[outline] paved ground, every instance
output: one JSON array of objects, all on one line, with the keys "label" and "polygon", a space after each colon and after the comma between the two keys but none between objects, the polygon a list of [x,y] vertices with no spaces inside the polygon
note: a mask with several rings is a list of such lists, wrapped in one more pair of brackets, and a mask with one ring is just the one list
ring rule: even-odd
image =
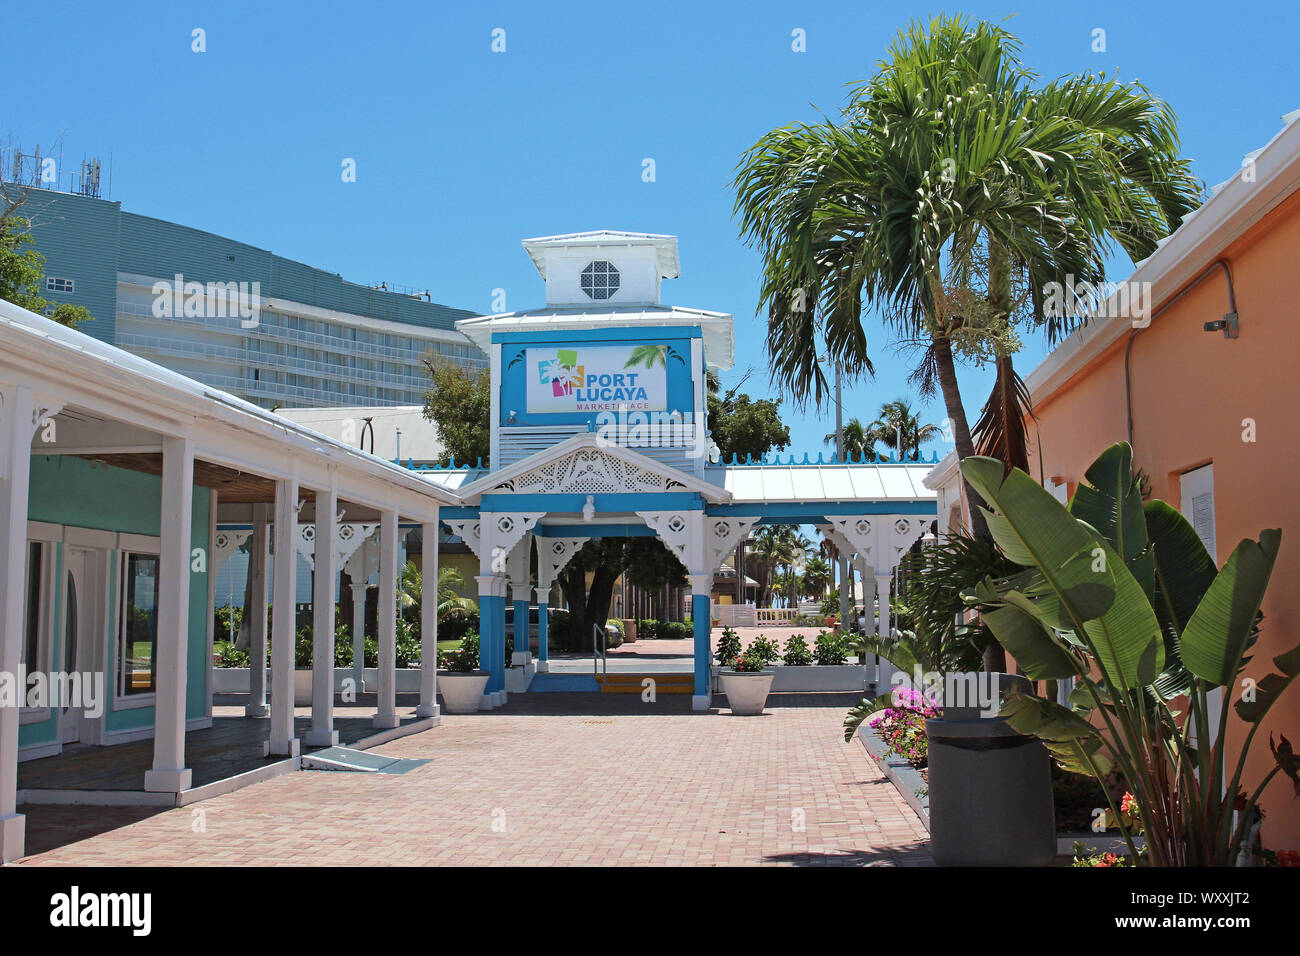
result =
[{"label": "paved ground", "polygon": [[463,864],[483,865],[734,864],[929,865],[926,830],[857,743],[844,744],[839,724],[854,695],[782,695],[772,698],[768,715],[750,718],[690,713],[688,697],[664,697],[651,705],[634,696],[542,694],[516,697],[501,710],[465,716],[444,716],[442,727],[383,745],[376,751],[397,756],[432,758],[433,762],[402,776],[329,772],[296,772],[195,806],[158,812],[102,808],[28,807],[29,864],[352,865]]}]

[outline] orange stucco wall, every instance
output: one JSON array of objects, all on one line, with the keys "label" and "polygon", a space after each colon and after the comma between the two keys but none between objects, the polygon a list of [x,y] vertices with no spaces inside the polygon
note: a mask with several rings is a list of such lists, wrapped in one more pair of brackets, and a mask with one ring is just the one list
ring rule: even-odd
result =
[{"label": "orange stucco wall", "polygon": [[[1201,327],[1228,311],[1226,282],[1221,272],[1207,278],[1135,336],[1131,354],[1135,463],[1150,476],[1152,495],[1179,507],[1179,474],[1207,463],[1213,464],[1217,562],[1222,565],[1242,538],[1257,538],[1261,528],[1282,528],[1282,547],[1262,610],[1266,616],[1247,676],[1258,679],[1271,669],[1271,658],[1300,642],[1300,372],[1300,194],[1296,193],[1224,252],[1234,277],[1241,336],[1233,341]],[[1071,492],[1092,460],[1107,445],[1127,438],[1123,340],[1034,407],[1038,423],[1030,421],[1031,459],[1036,468],[1040,449],[1046,478],[1067,477]],[[1290,780],[1279,774],[1264,795],[1264,845],[1271,849],[1300,849],[1300,802]],[[1267,735],[1284,733],[1300,747],[1300,688],[1293,687],[1275,707],[1255,742],[1245,781],[1251,791],[1272,764]],[[1229,754],[1242,738],[1244,725],[1234,714],[1229,717]],[[1246,418],[1254,421],[1256,441],[1242,441]]]}]

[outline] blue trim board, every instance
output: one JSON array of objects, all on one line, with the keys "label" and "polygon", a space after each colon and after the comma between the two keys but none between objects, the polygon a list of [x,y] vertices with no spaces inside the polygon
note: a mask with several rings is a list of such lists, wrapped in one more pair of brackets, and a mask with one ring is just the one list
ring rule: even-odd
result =
[{"label": "blue trim board", "polygon": [[640,341],[657,336],[663,338],[702,338],[701,326],[681,326],[619,327],[602,328],[598,331],[576,330],[551,330],[494,332],[490,338],[493,343],[547,344],[556,342],[558,337],[564,337],[563,344],[576,343],[597,344],[615,342]]},{"label": "blue trim board", "polygon": [[534,528],[534,533],[539,537],[587,537],[594,538],[617,537],[653,537],[655,532],[643,524],[593,524],[578,523],[566,525],[539,525]]},{"label": "blue trim board", "polygon": [[859,501],[810,503],[796,502],[762,502],[712,505],[707,508],[709,516],[759,516],[767,523],[809,523],[822,520],[828,514],[872,515],[877,514],[888,514],[937,516],[937,504],[931,501],[895,502]]},{"label": "blue trim board", "polygon": [[[478,512],[511,511],[545,511],[555,513],[581,513],[589,496],[579,493],[490,493],[481,496]],[[641,510],[667,510],[678,509],[699,510],[704,506],[700,494],[695,492],[672,492],[646,493],[629,493],[596,494],[592,496],[597,513],[626,513]]]},{"label": "blue trim board", "polygon": [[711,632],[711,599],[709,595],[692,594],[692,605],[694,664],[694,696],[704,696],[710,694],[712,656],[710,636]]}]

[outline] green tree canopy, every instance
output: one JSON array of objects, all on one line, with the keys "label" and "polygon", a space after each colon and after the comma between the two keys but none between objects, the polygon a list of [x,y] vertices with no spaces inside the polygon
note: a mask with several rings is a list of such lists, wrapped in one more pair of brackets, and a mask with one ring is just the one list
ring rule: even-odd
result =
[{"label": "green tree canopy", "polygon": [[431,379],[431,387],[426,391],[423,416],[434,424],[439,439],[445,451],[440,463],[446,465],[453,459],[459,464],[473,464],[480,459],[488,465],[490,449],[490,412],[491,404],[490,377],[487,371],[458,364],[440,356],[427,355],[421,360]]}]

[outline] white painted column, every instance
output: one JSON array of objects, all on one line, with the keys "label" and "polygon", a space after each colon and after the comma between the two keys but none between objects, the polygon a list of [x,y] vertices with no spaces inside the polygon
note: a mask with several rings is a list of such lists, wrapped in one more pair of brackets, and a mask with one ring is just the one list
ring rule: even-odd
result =
[{"label": "white painted column", "polygon": [[891,613],[890,598],[892,579],[892,574],[888,573],[882,574],[877,571],[875,578],[876,582],[878,611],[877,616],[877,635],[882,639],[890,637],[890,617]]},{"label": "white painted column", "polygon": [[398,515],[396,511],[382,511],[379,533],[380,565],[378,607],[378,691],[377,712],[373,719],[373,726],[377,728],[394,728],[401,723],[395,711],[395,649],[398,547]]},{"label": "white painted column", "polygon": [[420,717],[431,717],[437,720],[440,716],[440,710],[437,704],[437,628],[438,624],[439,524],[435,516],[434,520],[423,523],[422,528],[421,649],[420,702],[415,713]]},{"label": "white painted column", "polygon": [[301,744],[294,733],[294,702],[295,614],[299,484],[296,478],[276,481],[274,541],[271,706],[271,726],[267,749],[268,755],[297,756]]},{"label": "white painted column", "polygon": [[185,767],[186,689],[189,621],[194,455],[193,440],[186,438],[165,438],[163,444],[156,654],[154,678],[156,687],[153,767],[145,773],[144,787],[145,791],[178,793],[191,787],[191,771]]},{"label": "white painted column", "polygon": [[250,689],[245,711],[247,717],[268,717],[266,675],[267,637],[267,573],[269,565],[269,507],[264,504],[254,504],[254,528],[249,548],[250,606],[244,611],[249,620]]},{"label": "white painted column", "polygon": [[313,627],[313,695],[312,728],[305,739],[308,746],[326,747],[338,744],[340,734],[333,728],[334,676],[335,589],[338,578],[337,530],[338,526],[337,508],[338,504],[337,489],[331,488],[316,493],[314,538]]},{"label": "white painted column", "polygon": [[[34,395],[28,387],[21,386],[4,391],[0,408],[0,670],[7,674],[18,675],[23,637],[24,588],[27,554],[26,532],[29,506],[30,450],[34,426]],[[0,864],[23,856],[25,848],[25,817],[16,812],[17,761],[20,707],[7,704],[0,706]]]},{"label": "white painted column", "polygon": [[364,579],[358,583],[354,580],[350,587],[353,601],[352,626],[352,638],[354,659],[353,670],[356,691],[360,693],[364,687],[364,640],[365,606],[368,587]]}]

